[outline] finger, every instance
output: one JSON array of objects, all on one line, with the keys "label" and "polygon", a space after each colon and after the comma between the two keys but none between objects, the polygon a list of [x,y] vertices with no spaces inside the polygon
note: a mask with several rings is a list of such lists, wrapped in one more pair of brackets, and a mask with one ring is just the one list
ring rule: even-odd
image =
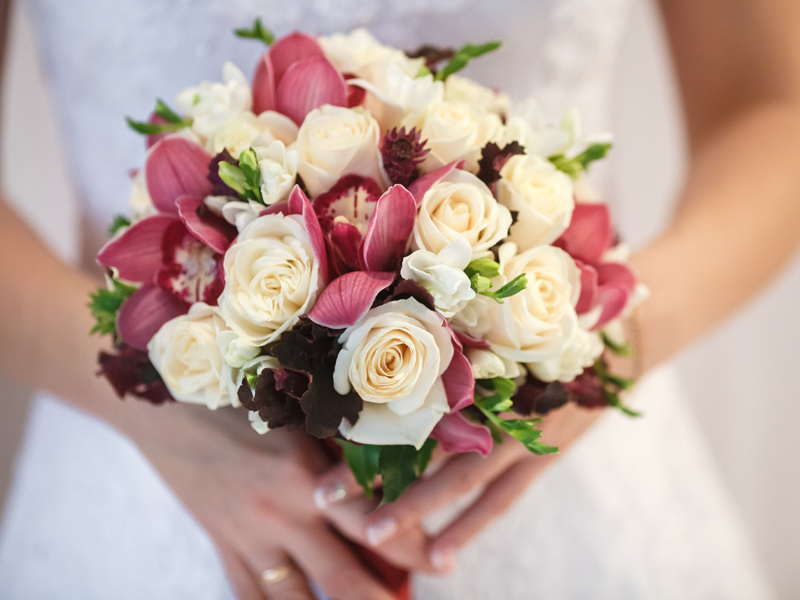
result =
[{"label": "finger", "polygon": [[372,576],[368,572],[344,541],[334,534],[323,522],[305,525],[304,529],[287,536],[286,549],[295,561],[322,589],[325,593],[337,600],[396,600],[393,595]]},{"label": "finger", "polygon": [[249,569],[250,575],[252,579],[269,600],[279,600],[283,598],[288,598],[300,600],[315,600],[304,573],[294,565],[287,553],[275,547],[265,546],[255,540],[252,534],[248,535],[240,534],[237,538],[240,553]]},{"label": "finger", "polygon": [[346,499],[356,498],[363,495],[363,490],[357,482],[348,465],[342,462],[332,467],[317,478],[316,487],[314,493],[314,500],[317,507],[321,510],[325,510],[334,504],[342,502]]},{"label": "finger", "polygon": [[517,462],[490,483],[483,493],[459,516],[434,538],[430,545],[430,562],[441,570],[450,570],[455,564],[455,554],[495,519],[505,513],[519,496],[524,493],[538,476],[557,459],[555,454],[545,456],[531,456]]},{"label": "finger", "polygon": [[223,561],[229,579],[239,600],[265,600],[265,597],[253,574],[243,559],[232,550],[227,548],[219,547],[218,549],[220,556]]},{"label": "finger", "polygon": [[[380,548],[379,554],[393,565],[410,570],[432,572],[436,572],[435,566],[431,562],[428,547],[429,539],[423,530],[419,527],[411,527],[395,536]],[[338,532],[349,539],[363,546],[369,545],[365,535],[365,522],[368,514],[375,509],[378,502],[361,497],[356,499],[331,506],[326,513],[326,517]]]},{"label": "finger", "polygon": [[418,524],[422,518],[452,503],[478,487],[492,480],[520,456],[519,444],[504,443],[497,445],[489,456],[485,457],[473,453],[457,456],[442,466],[437,473],[414,484],[395,502],[384,505],[366,519],[365,536],[371,546],[379,546],[398,532]]}]

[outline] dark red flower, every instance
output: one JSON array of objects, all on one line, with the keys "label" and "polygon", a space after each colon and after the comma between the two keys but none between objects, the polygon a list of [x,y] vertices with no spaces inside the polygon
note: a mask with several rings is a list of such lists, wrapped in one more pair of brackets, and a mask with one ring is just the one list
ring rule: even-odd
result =
[{"label": "dark red flower", "polygon": [[385,170],[392,183],[407,186],[419,176],[418,166],[429,152],[416,129],[407,130],[403,127],[398,132],[396,128],[386,133],[381,143],[381,151]]}]

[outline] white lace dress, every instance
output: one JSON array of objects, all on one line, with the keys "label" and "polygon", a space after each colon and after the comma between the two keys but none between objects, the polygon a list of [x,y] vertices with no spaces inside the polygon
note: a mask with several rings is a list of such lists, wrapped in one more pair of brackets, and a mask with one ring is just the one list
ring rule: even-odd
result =
[{"label": "white lace dress", "polygon": [[[603,130],[617,44],[627,22],[628,0],[343,0],[30,0],[65,132],[75,180],[86,203],[90,233],[102,232],[113,214],[124,211],[128,192],[127,170],[143,163],[142,139],[126,130],[123,115],[146,116],[156,96],[170,98],[184,86],[219,77],[223,61],[230,59],[249,71],[260,50],[257,44],[234,39],[230,31],[260,15],[279,35],[296,28],[323,33],[366,25],[384,42],[404,48],[503,39],[504,49],[475,63],[470,73],[486,84],[501,87],[518,99],[534,92],[553,117],[568,106],[580,108],[588,131]],[[669,371],[661,370],[642,382],[632,402],[646,411],[646,418],[634,421],[611,412],[503,516],[460,555],[459,570],[449,578],[415,577],[413,597],[418,600],[523,599],[763,599],[771,597],[715,473],[679,387]],[[34,406],[0,538],[0,598],[14,600],[61,599],[228,599],[234,597],[212,542],[131,443],[105,425],[53,399],[41,397]]]}]

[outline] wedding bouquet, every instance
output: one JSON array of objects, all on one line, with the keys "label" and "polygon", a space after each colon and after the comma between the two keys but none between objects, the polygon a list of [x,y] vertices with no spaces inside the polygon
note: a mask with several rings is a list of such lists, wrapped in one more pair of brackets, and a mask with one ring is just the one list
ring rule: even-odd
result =
[{"label": "wedding bouquet", "polygon": [[367,494],[380,474],[384,501],[395,500],[425,469],[437,442],[444,451],[489,453],[493,444],[512,437],[538,455],[558,450],[540,441],[540,415],[572,401],[587,407],[622,406],[618,394],[632,383],[609,373],[604,351],[625,352],[618,319],[638,298],[636,278],[625,264],[626,252],[615,238],[607,206],[593,199],[583,177],[590,163],[607,155],[608,141],[581,141],[577,116],[570,112],[558,126],[547,125],[532,102],[513,107],[505,95],[455,74],[471,60],[500,46],[495,42],[453,50],[426,47],[409,54],[380,44],[365,30],[322,37],[293,33],[276,41],[258,19],[252,29],[236,31],[239,36],[261,39],[270,47],[259,59],[251,84],[233,64],[225,63],[222,82],[203,82],[178,94],[173,109],[159,99],[148,122],[127,122],[147,139],[145,166],[132,177],[131,218],[118,217],[96,261],[106,270],[108,287],[94,293],[90,306],[98,322],[93,331],[114,335],[115,353],[101,353],[99,366],[120,397],[129,395],[158,403],[175,400],[217,407],[244,406],[257,433],[281,427],[304,428],[312,436],[335,439]]}]

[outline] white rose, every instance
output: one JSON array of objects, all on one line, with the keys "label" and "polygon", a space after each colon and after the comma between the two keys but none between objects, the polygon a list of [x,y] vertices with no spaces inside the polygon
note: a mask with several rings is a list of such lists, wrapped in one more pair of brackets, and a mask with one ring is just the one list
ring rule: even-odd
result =
[{"label": "white rose", "polygon": [[336,68],[342,72],[363,76],[365,68],[371,64],[376,62],[398,66],[403,72],[412,77],[416,75],[424,63],[424,59],[411,59],[402,51],[379,43],[368,30],[359,27],[348,34],[337,33],[329,36],[321,36],[316,39],[322,48],[325,55]]},{"label": "white rose", "polygon": [[218,333],[227,329],[224,321],[215,309],[203,303],[196,303],[190,309],[188,314],[177,317],[164,324],[148,343],[148,354],[153,364],[160,374],[173,397],[180,401],[205,405],[212,409],[229,405],[238,406],[239,402],[235,393],[231,395],[231,383],[236,378],[230,366],[226,364],[216,341]]},{"label": "white rose", "polygon": [[491,326],[491,319],[489,315],[489,311],[490,307],[495,301],[483,295],[476,295],[473,299],[466,303],[464,307],[449,320],[451,326],[455,329],[477,340],[483,339]]},{"label": "white rose", "polygon": [[419,449],[443,415],[450,410],[441,376],[450,364],[454,353],[452,339],[440,316],[413,299],[391,302],[370,310],[357,324],[345,330],[339,340],[343,346],[337,358],[333,376],[335,390],[342,395],[354,390],[365,402],[355,426],[343,419],[339,431],[346,439],[365,444],[392,445],[410,444]]},{"label": "white rose", "polygon": [[421,166],[423,172],[428,172],[456,160],[466,160],[465,169],[476,174],[482,149],[488,142],[498,140],[502,132],[502,125],[499,115],[487,111],[483,106],[465,102],[444,101],[430,104],[426,113],[410,115],[401,122],[407,128],[416,127],[430,150]]},{"label": "white rose", "polygon": [[509,107],[509,100],[506,94],[498,92],[479,84],[470,78],[454,74],[447,77],[444,83],[444,101],[470,102],[481,106],[490,112],[500,115],[505,114]]},{"label": "white rose", "polygon": [[534,155],[524,154],[512,156],[501,169],[496,188],[497,199],[512,212],[517,212],[517,221],[511,226],[508,240],[517,244],[521,251],[537,245],[551,244],[564,232],[569,225],[574,207],[573,188],[571,179],[547,160]]},{"label": "white rose", "polygon": [[414,227],[414,242],[417,248],[435,253],[439,252],[456,239],[463,238],[471,245],[473,258],[486,255],[491,248],[507,236],[512,219],[509,210],[498,203],[487,186],[475,176],[465,171],[457,169],[432,186],[424,195]]},{"label": "white rose", "polygon": [[389,181],[383,169],[380,151],[380,131],[377,121],[363,110],[325,105],[310,112],[300,127],[297,139],[290,148],[298,152],[298,171],[311,195],[316,196],[330,189],[342,175],[353,174],[374,179],[383,188],[388,187]]},{"label": "white rose", "polygon": [[526,364],[531,372],[540,380],[546,382],[558,381],[565,382],[571,382],[587,368],[593,365],[604,349],[603,343],[598,333],[586,331],[579,327],[573,330],[573,334],[567,342],[561,354],[540,362],[533,362]]},{"label": "white rose", "polygon": [[476,295],[464,270],[470,262],[472,249],[466,240],[459,238],[445,247],[437,254],[424,250],[418,250],[403,259],[401,275],[404,279],[416,281],[432,295],[436,308],[440,310],[445,317],[451,317],[459,311]]},{"label": "white rose", "polygon": [[198,86],[188,88],[179,93],[175,100],[179,110],[193,119],[192,130],[202,137],[208,138],[221,126],[230,121],[234,117],[252,108],[252,94],[246,77],[237,67],[230,62],[226,62],[223,67],[223,77],[224,83],[204,81]]},{"label": "white rose", "polygon": [[497,354],[514,361],[526,363],[543,361],[558,355],[577,327],[577,316],[574,308],[580,293],[580,272],[571,257],[563,250],[550,246],[538,246],[517,254],[514,243],[507,243],[498,250],[501,275],[494,281],[496,288],[525,273],[528,281],[526,289],[500,303],[489,304],[491,326],[486,335],[486,339]]},{"label": "white rose", "polygon": [[471,365],[474,379],[490,379],[498,377],[505,378],[514,379],[523,373],[522,369],[519,364],[506,358],[502,357],[488,349],[474,348],[465,348],[465,354]]},{"label": "white rose", "polygon": [[321,285],[318,262],[315,256],[302,217],[295,215],[285,216],[281,213],[259,217],[246,226],[224,257],[225,287],[219,299],[221,313],[229,327],[238,334],[243,345],[262,347],[276,340],[282,332],[293,326],[299,318],[310,310],[316,300],[318,289]]},{"label": "white rose", "polygon": [[238,159],[241,152],[251,147],[259,147],[268,146],[278,140],[285,145],[291,143],[296,139],[297,127],[293,122],[285,123],[290,119],[271,111],[267,111],[258,116],[249,111],[245,111],[234,116],[211,132],[206,142],[206,150],[215,155],[226,149],[234,158]]}]

